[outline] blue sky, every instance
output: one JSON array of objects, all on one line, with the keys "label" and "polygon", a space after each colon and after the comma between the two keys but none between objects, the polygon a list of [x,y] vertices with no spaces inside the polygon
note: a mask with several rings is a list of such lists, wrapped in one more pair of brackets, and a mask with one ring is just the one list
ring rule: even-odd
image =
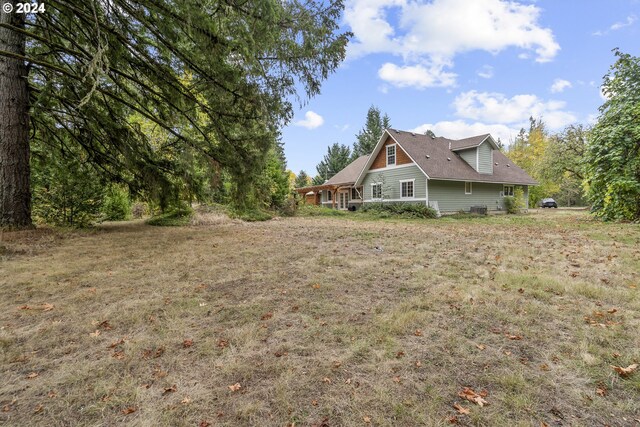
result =
[{"label": "blue sky", "polygon": [[550,131],[559,131],[569,124],[594,122],[603,99],[600,93],[601,79],[615,59],[611,51],[615,47],[635,56],[640,55],[640,0],[547,0],[525,1],[483,0],[346,0],[342,29],[354,32],[345,63],[323,83],[322,92],[297,111],[293,120],[283,131],[288,168],[297,173],[302,169],[314,177],[315,167],[325,154],[328,146],[336,142],[352,146],[357,132],[363,127],[368,108],[373,104],[389,115],[393,128],[422,132],[428,128],[439,136],[461,138],[489,132],[506,143],[523,127],[527,127],[529,116],[542,117]]}]

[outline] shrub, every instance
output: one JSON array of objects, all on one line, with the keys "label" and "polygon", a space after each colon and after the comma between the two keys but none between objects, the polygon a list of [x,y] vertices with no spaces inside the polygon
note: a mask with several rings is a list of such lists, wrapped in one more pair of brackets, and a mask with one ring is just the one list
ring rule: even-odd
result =
[{"label": "shrub", "polygon": [[521,187],[517,187],[514,192],[514,196],[508,196],[504,197],[504,203],[505,209],[508,214],[516,214],[520,212],[524,207],[524,193]]},{"label": "shrub", "polygon": [[165,213],[153,217],[147,220],[146,223],[153,226],[183,226],[188,224],[193,214],[193,209],[186,207],[180,207]]},{"label": "shrub", "polygon": [[311,217],[322,216],[344,216],[348,214],[347,212],[335,209],[314,205],[306,205],[299,207],[296,213],[297,216],[307,216]]},{"label": "shrub", "polygon": [[405,218],[437,218],[437,211],[430,207],[422,204],[410,203],[382,203],[380,204],[369,204],[363,206],[362,211],[377,214],[377,216],[385,218],[392,216],[397,216]]},{"label": "shrub", "polygon": [[128,219],[131,214],[131,203],[128,192],[125,188],[117,185],[111,185],[106,192],[101,210],[105,220],[112,221],[122,221]]}]

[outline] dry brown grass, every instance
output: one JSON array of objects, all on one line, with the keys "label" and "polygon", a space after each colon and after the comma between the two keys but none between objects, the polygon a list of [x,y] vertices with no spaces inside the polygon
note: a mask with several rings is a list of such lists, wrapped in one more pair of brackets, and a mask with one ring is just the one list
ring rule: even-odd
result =
[{"label": "dry brown grass", "polygon": [[[354,221],[342,218],[295,218],[248,224],[215,216],[194,221],[194,226],[154,228],[135,222],[102,226],[98,231],[61,234],[57,232],[4,233],[0,269],[0,424],[19,426],[89,425],[198,426],[203,420],[213,425],[349,425],[512,425],[632,426],[640,423],[640,371],[623,379],[609,365],[627,366],[640,360],[640,227],[592,222],[584,212],[546,212],[531,216],[419,221]],[[480,407],[458,396],[465,386],[487,394],[488,406]],[[469,415],[459,414],[453,404],[469,409]]]}]

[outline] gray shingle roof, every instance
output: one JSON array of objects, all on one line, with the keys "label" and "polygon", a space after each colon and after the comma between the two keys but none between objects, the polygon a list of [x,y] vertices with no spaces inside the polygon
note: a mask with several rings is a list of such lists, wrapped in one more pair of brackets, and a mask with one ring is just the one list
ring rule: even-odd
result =
[{"label": "gray shingle roof", "polygon": [[[389,129],[389,133],[426,174],[432,179],[501,183],[531,185],[538,184],[535,180],[498,150],[494,150],[494,157],[493,174],[481,174],[474,169],[453,151],[476,146],[487,138],[488,134],[473,137],[460,140],[453,140],[441,137],[431,138],[430,136]],[[448,148],[451,142],[451,149]]]},{"label": "gray shingle roof", "polygon": [[358,158],[351,163],[327,181],[324,185],[340,185],[353,184],[362,170],[365,166],[370,155],[363,155]]}]

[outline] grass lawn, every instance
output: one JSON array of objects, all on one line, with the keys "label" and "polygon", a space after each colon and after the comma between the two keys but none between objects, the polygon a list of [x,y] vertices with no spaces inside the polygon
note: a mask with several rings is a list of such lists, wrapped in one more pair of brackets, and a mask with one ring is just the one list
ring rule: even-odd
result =
[{"label": "grass lawn", "polygon": [[77,232],[34,231],[3,234],[0,251],[0,424],[17,426],[108,425],[170,426],[352,426],[466,425],[471,426],[632,426],[640,424],[640,370],[622,378],[612,367],[640,363],[640,225],[592,222],[586,212],[553,210],[522,216],[426,220],[353,220],[349,216],[279,219],[257,224],[218,218],[185,227],[154,227],[137,222],[104,225],[96,230]]}]

